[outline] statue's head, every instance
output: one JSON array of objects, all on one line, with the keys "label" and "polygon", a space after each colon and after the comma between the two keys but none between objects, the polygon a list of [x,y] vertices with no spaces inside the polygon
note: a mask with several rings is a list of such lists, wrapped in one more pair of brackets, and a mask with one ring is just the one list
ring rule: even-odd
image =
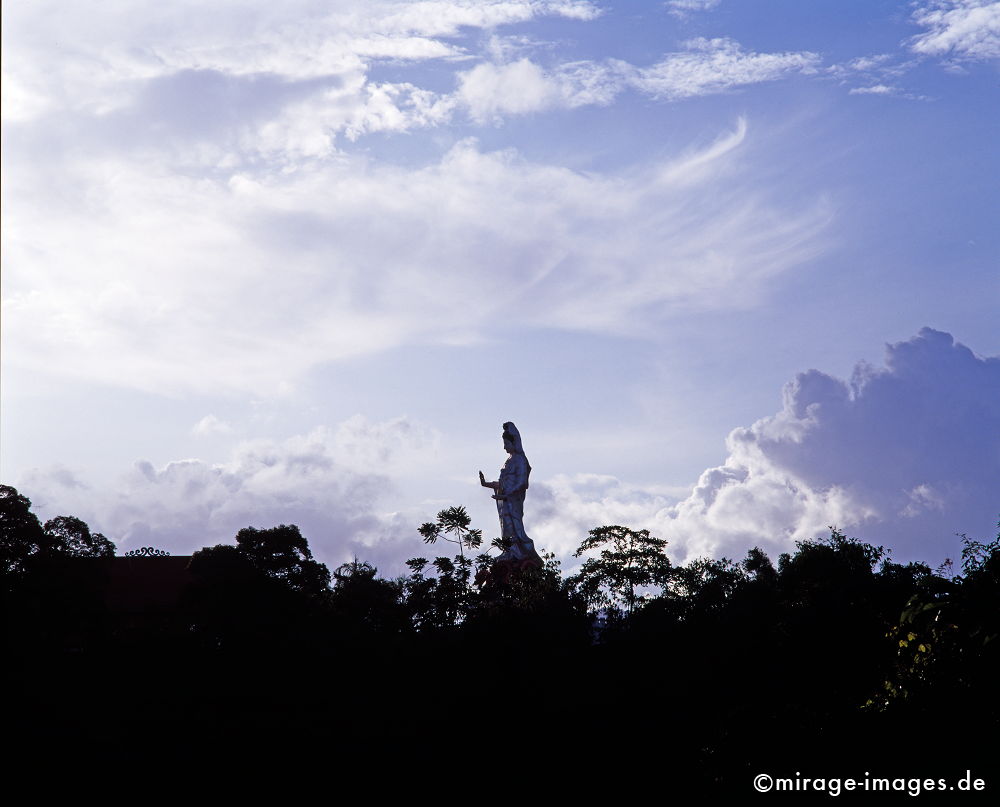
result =
[{"label": "statue's head", "polygon": [[503,440],[504,448],[507,452],[512,454],[516,452],[523,453],[519,432],[511,421],[503,424],[503,432],[502,436]]}]

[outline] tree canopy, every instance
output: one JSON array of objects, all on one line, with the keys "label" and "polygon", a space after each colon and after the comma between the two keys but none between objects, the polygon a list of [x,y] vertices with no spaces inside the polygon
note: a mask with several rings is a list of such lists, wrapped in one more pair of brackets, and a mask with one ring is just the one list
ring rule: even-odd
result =
[{"label": "tree canopy", "polygon": [[[16,681],[7,701],[15,735],[63,731],[85,748],[111,740],[129,748],[141,726],[167,732],[163,747],[186,748],[201,735],[211,750],[242,743],[294,745],[297,738],[315,748],[385,748],[390,741],[414,754],[467,742],[500,758],[527,735],[581,757],[624,742],[640,770],[681,770],[702,793],[720,787],[746,795],[747,774],[781,758],[794,770],[820,759],[899,765],[962,763],[961,771],[992,762],[977,744],[960,739],[1000,731],[994,688],[1000,672],[1000,542],[962,539],[961,573],[936,573],[923,563],[894,563],[885,550],[832,529],[826,538],[799,543],[775,562],[756,546],[740,561],[707,557],[671,564],[665,540],[619,524],[592,528],[577,550],[580,566],[565,578],[555,557],[501,585],[476,584],[473,571],[492,560],[465,539],[474,530],[463,508],[442,510],[430,533],[460,545],[456,556],[412,557],[401,576],[386,580],[372,563],[356,557],[328,572],[296,525],[241,529],[234,543],[206,547],[192,554],[181,601],[155,607],[116,606],[106,571],[178,560],[165,558],[119,563],[108,558],[110,542],[70,515],[39,523],[28,500],[12,488],[0,488],[0,529],[6,574],[4,639]],[[72,688],[61,671],[72,670]]]},{"label": "tree canopy", "polygon": [[317,594],[326,589],[331,580],[328,568],[322,563],[315,561],[307,541],[296,525],[282,525],[264,530],[251,527],[242,528],[236,535],[237,548],[250,562],[257,569],[269,577],[282,581],[294,590],[309,594]]},{"label": "tree canopy", "polygon": [[649,596],[643,589],[664,590],[670,579],[672,566],[664,551],[667,544],[665,540],[651,536],[649,530],[634,530],[618,525],[593,528],[576,551],[573,557],[579,557],[594,550],[599,550],[599,556],[586,559],[580,570],[566,582],[582,596],[591,608],[623,608],[627,614],[632,614]]}]

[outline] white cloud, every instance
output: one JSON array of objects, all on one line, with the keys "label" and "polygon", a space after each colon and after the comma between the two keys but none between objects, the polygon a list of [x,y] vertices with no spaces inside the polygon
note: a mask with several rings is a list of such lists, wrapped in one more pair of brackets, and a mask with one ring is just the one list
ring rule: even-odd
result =
[{"label": "white cloud", "polygon": [[534,51],[549,50],[555,48],[556,43],[538,39],[525,35],[509,35],[503,36],[494,33],[489,37],[484,46],[484,52],[494,63],[506,63],[523,57],[527,54]]},{"label": "white cloud", "polygon": [[556,0],[549,2],[533,0],[428,0],[415,3],[394,3],[390,5],[391,10],[380,20],[379,27],[391,31],[419,32],[429,36],[456,36],[463,27],[492,28],[502,25],[525,22],[537,17],[551,15],[581,20],[593,20],[601,14],[596,4],[582,0]]},{"label": "white cloud", "polygon": [[181,555],[219,542],[231,542],[237,531],[246,525],[264,528],[292,522],[300,527],[318,558],[335,565],[359,556],[382,565],[397,564],[418,549],[414,524],[420,523],[416,513],[408,517],[386,511],[384,503],[398,493],[393,474],[420,452],[432,450],[437,438],[433,431],[404,417],[377,424],[357,416],[332,429],[324,428],[284,440],[257,440],[240,443],[227,463],[213,464],[196,459],[172,461],[160,468],[142,460],[110,490],[87,486],[66,468],[36,469],[17,482],[19,490],[33,500],[33,510],[44,518],[66,513],[77,515],[116,542],[120,551],[149,544]]},{"label": "white cloud", "polygon": [[431,454],[435,454],[440,446],[440,433],[403,415],[387,421],[373,422],[361,415],[356,415],[338,425],[333,435],[332,447],[340,461],[355,471],[371,473],[394,473],[417,467]]},{"label": "white cloud", "polygon": [[835,525],[867,541],[893,548],[897,559],[922,559],[935,563],[956,552],[955,532],[989,538],[1000,507],[996,487],[1000,464],[1000,357],[981,359],[946,334],[925,328],[914,339],[889,346],[884,370],[860,364],[849,384],[814,370],[801,374],[785,388],[783,410],[748,427],[734,430],[727,442],[729,455],[724,465],[705,471],[689,498],[657,515],[661,533],[689,555],[740,555],[755,543],[773,552],[791,549],[795,540],[816,538]]},{"label": "white cloud", "polygon": [[526,58],[507,65],[480,64],[468,72],[461,75],[458,96],[468,107],[472,116],[478,120],[489,120],[498,113],[517,114],[538,111],[553,105],[557,94],[556,89],[540,68]]},{"label": "white cloud", "polygon": [[603,64],[587,61],[560,64],[553,74],[553,78],[559,89],[559,93],[564,105],[569,108],[587,105],[609,105],[623,87],[623,75],[615,63]]},{"label": "white cloud", "polygon": [[928,484],[920,484],[908,492],[909,500],[899,514],[905,517],[917,517],[929,510],[943,510],[946,502],[945,496]]},{"label": "white cloud", "polygon": [[899,86],[897,82],[919,63],[919,59],[896,60],[889,54],[876,54],[869,56],[859,57],[844,63],[831,65],[823,70],[824,73],[840,80],[840,84],[855,84],[849,90],[849,95],[893,96],[910,100],[926,101],[933,100],[929,96],[908,91]]},{"label": "white cloud", "polygon": [[952,56],[960,59],[987,60],[1000,58],[1000,3],[993,0],[934,0],[918,4],[913,16],[914,22],[928,30],[913,39],[911,47],[914,52],[930,56]]},{"label": "white cloud", "polygon": [[891,54],[882,53],[858,57],[843,63],[827,66],[822,72],[837,79],[843,84],[853,84],[848,94],[857,95],[892,95],[914,100],[928,100],[927,96],[905,91],[896,84],[919,63],[919,59],[911,58],[902,61]]},{"label": "white cloud", "polygon": [[872,86],[852,88],[849,92],[851,94],[891,95],[899,92],[898,88],[882,84],[877,84]]},{"label": "white cloud", "polygon": [[[669,100],[716,92],[809,69],[814,54],[746,54],[731,40],[694,40],[687,53],[671,54],[660,64],[641,69],[621,61],[573,61],[544,69],[527,59],[505,64],[483,63],[467,71],[454,71],[477,47],[494,54],[510,52],[492,32],[498,27],[552,16],[585,21],[601,16],[593,3],[522,0],[340,3],[333,11],[302,0],[279,7],[252,3],[233,8],[224,2],[205,9],[184,2],[133,9],[128,15],[80,5],[55,7],[45,1],[18,7],[5,18],[4,117],[11,124],[35,123],[52,147],[175,149],[188,171],[263,159],[292,163],[336,156],[338,137],[350,140],[375,132],[401,132],[449,123],[456,107],[463,106],[478,123],[490,122],[507,115],[609,103],[628,85]],[[439,62],[440,72],[452,72],[459,88],[450,94],[408,82],[374,81],[369,74],[375,61]],[[483,43],[466,42],[469,29],[491,32]],[[532,40],[514,37],[520,48]]]},{"label": "white cloud", "polygon": [[529,534],[539,549],[553,552],[565,559],[570,557],[591,530],[604,525],[625,525],[634,529],[653,528],[654,532],[661,526],[656,519],[656,514],[674,503],[688,492],[686,488],[669,489],[629,485],[610,475],[579,473],[572,475],[560,475],[532,483],[526,505],[525,516]]},{"label": "white cloud", "polygon": [[718,6],[722,0],[667,0],[666,4],[670,14],[679,17],[684,18],[693,13],[703,11],[708,11]]},{"label": "white cloud", "polygon": [[722,465],[704,470],[694,487],[687,490],[630,486],[613,477],[584,474],[557,477],[531,484],[530,533],[537,543],[568,557],[592,527],[615,523],[649,531],[668,541],[668,553],[676,563],[702,556],[739,558],[755,545],[772,555],[795,550],[794,542],[825,537],[833,525],[862,540],[892,549],[894,560],[924,560],[934,565],[960,551],[957,532],[982,540],[993,537],[1000,508],[997,486],[1000,470],[1000,357],[980,358],[946,334],[926,328],[911,340],[888,346],[885,369],[859,363],[849,383],[814,370],[799,374],[784,390],[783,411],[732,432],[727,439],[728,456]]},{"label": "white cloud", "polygon": [[811,74],[815,72],[821,58],[817,54],[809,52],[757,53],[744,51],[739,44],[728,38],[697,38],[686,43],[687,51],[669,54],[660,62],[649,67],[637,69],[631,74],[630,83],[642,91],[658,97],[671,100],[723,92],[742,86],[776,80],[797,73]]},{"label": "white cloud", "polygon": [[526,57],[512,63],[499,65],[488,63],[479,64],[471,70],[460,74],[456,100],[468,109],[471,116],[479,122],[499,121],[505,115],[533,113],[552,108],[571,108],[588,105],[606,105],[612,102],[623,86],[621,71],[593,62],[566,63],[547,73]]},{"label": "white cloud", "polygon": [[232,433],[233,430],[231,425],[225,421],[218,418],[213,414],[208,414],[196,423],[192,428],[192,433],[201,436],[206,436],[226,434]]},{"label": "white cloud", "polygon": [[[570,556],[591,528],[621,523],[665,538],[675,563],[701,556],[741,557],[754,544],[773,555],[794,549],[794,541],[820,538],[834,525],[861,539],[892,548],[896,560],[922,559],[934,564],[958,552],[957,532],[981,539],[992,537],[1000,505],[995,484],[1000,474],[1000,357],[980,358],[946,334],[925,328],[913,339],[889,346],[884,369],[859,363],[849,383],[812,369],[785,386],[782,411],[729,434],[727,461],[704,472],[693,489],[629,485],[608,475],[583,473],[533,480],[525,511],[529,533],[540,548],[556,552],[571,570]],[[404,417],[377,423],[357,415],[337,425],[285,440],[260,440],[242,443],[227,462],[213,465],[196,459],[171,462],[160,468],[141,461],[113,492],[96,490],[65,466],[33,471],[16,482],[43,519],[66,513],[76,514],[126,548],[153,543],[178,554],[231,538],[240,527],[298,523],[319,557],[335,565],[357,554],[387,570],[400,570],[403,559],[421,553],[413,530],[442,503],[399,501],[414,473],[440,472],[438,432]]]},{"label": "white cloud", "polygon": [[584,20],[599,15],[589,2],[340,3],[333,11],[313,4],[213,6],[196,12],[184,3],[151,6],[126,15],[84,6],[17,5],[5,19],[5,57],[16,107],[5,134],[19,160],[5,164],[3,329],[11,363],[69,376],[163,392],[280,393],[318,364],[417,341],[463,341],[495,335],[517,309],[516,325],[642,334],[675,309],[747,305],[769,280],[813,255],[826,214],[822,206],[792,206],[756,187],[741,158],[746,126],[699,151],[617,175],[585,174],[524,160],[514,151],[481,152],[473,141],[460,141],[440,159],[414,168],[370,162],[362,149],[342,151],[363,134],[442,126],[462,107],[481,120],[547,108],[610,103],[632,75],[630,66],[581,60],[544,69],[528,60],[445,71],[457,77],[456,93],[434,92],[414,83],[370,80],[371,59],[455,59],[465,56],[463,32],[552,15]]},{"label": "white cloud", "polygon": [[532,113],[548,109],[609,104],[627,87],[670,101],[725,92],[739,87],[781,79],[797,73],[811,74],[816,72],[821,57],[810,52],[760,53],[745,52],[733,39],[700,39],[686,42],[686,51],[668,54],[660,62],[648,67],[638,67],[622,60],[612,59],[604,62],[584,61],[565,63],[547,71],[527,58],[505,64],[483,63],[459,75],[460,85],[455,98],[480,123],[499,120],[506,115]]},{"label": "white cloud", "polygon": [[483,154],[473,142],[460,142],[437,163],[412,169],[345,158],[295,171],[223,174],[219,179],[188,177],[154,165],[111,159],[9,171],[5,185],[16,200],[4,215],[5,287],[3,319],[9,362],[65,375],[159,391],[271,392],[284,388],[319,363],[412,343],[499,333],[500,328],[559,328],[642,335],[675,310],[745,306],[764,290],[767,281],[816,254],[827,213],[821,205],[791,208],[756,186],[741,157],[747,135],[743,123],[716,143],[666,162],[618,175],[588,174],[526,161],[510,150]]},{"label": "white cloud", "polygon": [[102,4],[76,3],[70,6],[44,1],[17,5],[4,15],[4,117],[9,120],[28,120],[54,110],[72,110],[90,115],[104,115],[130,106],[150,81],[165,80],[185,72],[216,73],[230,80],[267,76],[290,90],[307,86],[307,82],[363,84],[372,60],[416,61],[462,59],[468,56],[462,46],[451,41],[471,29],[486,29],[553,16],[583,21],[595,19],[601,12],[590,2],[539,2],[535,0],[438,0],[414,3],[391,0],[360,0],[338,3],[333,9],[304,0],[291,0],[277,7],[270,3],[197,3],[187,2],[134,4],[126,14]]},{"label": "white cloud", "polygon": [[378,132],[404,132],[419,128],[446,123],[450,118],[456,101],[450,96],[441,96],[408,83],[374,83],[359,80],[343,87],[326,90],[284,108],[281,113],[258,128],[248,131],[240,144],[244,153],[256,154],[266,159],[292,166],[304,159],[329,157],[337,153],[336,140],[341,133],[351,142],[363,135]]},{"label": "white cloud", "polygon": [[890,54],[876,54],[870,56],[858,57],[849,61],[846,66],[848,69],[859,72],[866,72],[874,70],[883,69],[891,58]]}]

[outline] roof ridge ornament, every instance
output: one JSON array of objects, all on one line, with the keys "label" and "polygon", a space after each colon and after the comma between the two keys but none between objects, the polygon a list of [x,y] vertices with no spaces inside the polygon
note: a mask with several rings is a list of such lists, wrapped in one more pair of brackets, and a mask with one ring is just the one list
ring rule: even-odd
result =
[{"label": "roof ridge ornament", "polygon": [[170,556],[169,552],[151,547],[143,547],[123,553],[125,557],[159,557]]}]

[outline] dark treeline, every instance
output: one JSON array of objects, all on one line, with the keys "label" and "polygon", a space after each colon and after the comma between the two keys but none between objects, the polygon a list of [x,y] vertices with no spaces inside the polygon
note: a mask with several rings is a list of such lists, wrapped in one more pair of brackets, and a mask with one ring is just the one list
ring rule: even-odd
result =
[{"label": "dark treeline", "polygon": [[[232,544],[204,548],[189,558],[115,558],[113,543],[70,516],[39,523],[25,497],[6,485],[0,488],[0,568],[4,578],[5,728],[22,764],[181,762],[248,767],[292,760],[317,776],[406,765],[428,777],[514,777],[542,771],[552,789],[654,787],[658,796],[715,791],[751,798],[753,775],[956,777],[971,769],[995,788],[1000,660],[1000,537],[987,544],[963,537],[961,561],[933,570],[924,563],[894,564],[884,550],[834,531],[823,541],[805,541],[775,561],[756,548],[741,560],[699,559],[682,566],[670,564],[663,540],[622,526],[599,527],[581,540],[579,572],[564,578],[554,557],[502,585],[483,581],[491,560],[461,507],[448,509],[419,530],[428,547],[451,540],[459,554],[412,558],[406,575],[388,580],[361,559],[330,570],[313,558],[306,539],[295,526],[240,530]],[[120,593],[122,576],[156,568],[146,591]],[[174,588],[157,595],[157,575],[172,575]]]}]

